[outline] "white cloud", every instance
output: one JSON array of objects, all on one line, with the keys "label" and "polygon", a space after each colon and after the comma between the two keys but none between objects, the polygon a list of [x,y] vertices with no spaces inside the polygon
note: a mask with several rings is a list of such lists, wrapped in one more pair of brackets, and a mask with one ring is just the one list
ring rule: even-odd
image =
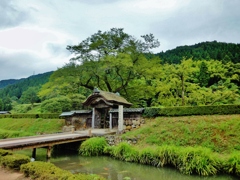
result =
[{"label": "white cloud", "polygon": [[138,38],[142,35],[152,33],[160,42],[162,46],[153,52],[163,51],[174,48],[181,45],[189,45],[205,41],[211,41],[215,40],[220,41],[238,43],[240,42],[240,13],[239,8],[240,4],[239,0],[154,0],[93,0],[34,0],[1,0],[0,5],[0,80],[8,78],[17,78],[32,75],[32,71],[41,73],[45,71],[54,70],[61,66],[69,60],[70,55],[66,48],[67,45],[75,45],[100,30],[107,31],[114,27],[119,28],[124,28],[125,32]]}]

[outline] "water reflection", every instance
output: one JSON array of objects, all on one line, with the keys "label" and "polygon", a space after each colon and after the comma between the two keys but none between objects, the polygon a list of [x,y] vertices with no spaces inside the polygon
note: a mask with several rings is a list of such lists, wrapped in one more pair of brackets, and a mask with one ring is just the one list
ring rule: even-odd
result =
[{"label": "water reflection", "polygon": [[71,171],[73,173],[99,174],[109,180],[160,180],[158,179],[165,180],[237,180],[237,178],[223,175],[221,176],[202,177],[196,176],[189,176],[181,174],[176,170],[171,168],[158,168],[150,166],[132,163],[124,162],[113,159],[109,157],[83,157],[76,155],[71,156],[62,156],[56,157],[51,159],[51,162],[57,166],[63,169]]}]

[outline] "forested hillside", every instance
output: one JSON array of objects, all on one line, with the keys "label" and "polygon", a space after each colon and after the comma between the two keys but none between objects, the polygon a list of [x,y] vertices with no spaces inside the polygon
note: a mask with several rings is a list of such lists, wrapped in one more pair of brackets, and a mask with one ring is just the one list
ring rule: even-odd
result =
[{"label": "forested hillside", "polygon": [[[53,72],[46,72],[46,73],[30,76],[30,77],[18,80],[15,80],[14,84],[11,84],[0,89],[0,110],[11,110],[12,108],[12,102],[15,101],[19,101],[21,98],[24,92],[27,92],[27,90],[34,90],[36,95],[37,93],[43,84],[44,84],[49,81],[48,80],[50,76]],[[5,81],[0,81],[3,82],[7,82],[4,84],[10,84],[8,83],[13,81],[11,80],[7,80]],[[22,103],[26,103],[28,102],[23,102],[27,99],[22,98],[21,104]]]},{"label": "forested hillside", "polygon": [[15,84],[25,79],[25,78],[21,79],[15,79],[1,80],[0,83],[0,89],[5,87],[9,85]]},{"label": "forested hillside", "polygon": [[202,42],[194,45],[188,46],[181,46],[174,49],[163,52],[157,53],[158,57],[159,56],[163,63],[168,63],[173,64],[171,63],[179,64],[183,58],[187,59],[191,58],[194,60],[210,60],[212,59],[221,61],[225,63],[230,62],[236,63],[240,63],[240,44],[227,43],[214,41],[212,42]]}]

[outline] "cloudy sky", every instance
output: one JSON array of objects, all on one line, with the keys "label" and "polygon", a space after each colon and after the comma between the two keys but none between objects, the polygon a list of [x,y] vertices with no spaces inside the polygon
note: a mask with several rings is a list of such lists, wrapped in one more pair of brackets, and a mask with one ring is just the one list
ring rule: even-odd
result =
[{"label": "cloudy sky", "polygon": [[70,54],[66,49],[66,45],[75,45],[100,30],[107,31],[114,27],[119,28],[124,28],[125,32],[139,39],[141,35],[152,33],[161,43],[160,47],[153,52],[165,51],[183,45],[192,45],[200,42],[217,40],[216,41],[223,42],[240,43],[240,0],[0,0],[0,80],[7,79],[17,79],[54,70],[62,66],[70,60]]}]

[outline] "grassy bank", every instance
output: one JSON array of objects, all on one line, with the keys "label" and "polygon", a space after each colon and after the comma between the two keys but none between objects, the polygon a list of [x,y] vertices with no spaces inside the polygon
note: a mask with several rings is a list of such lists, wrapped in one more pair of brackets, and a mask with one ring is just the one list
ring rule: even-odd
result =
[{"label": "grassy bank", "polygon": [[120,160],[145,164],[159,167],[170,166],[174,167],[184,174],[197,174],[202,176],[206,176],[220,174],[222,173],[240,176],[240,115],[214,115],[209,116],[198,116],[176,117],[159,117],[152,119],[146,119],[146,123],[141,128],[130,131],[122,135],[122,138],[126,140],[135,138],[138,140],[136,145],[130,145],[126,142],[122,142],[116,146],[106,146],[102,139],[94,140],[93,139],[83,142],[79,152],[83,155],[94,155],[98,154],[109,155]]},{"label": "grassy bank", "polygon": [[121,136],[126,139],[134,137],[138,139],[138,145],[143,147],[148,146],[154,146],[171,145],[184,147],[185,146],[199,146],[208,148],[215,152],[222,153],[227,153],[240,150],[240,115],[212,115],[210,116],[197,116],[175,117],[158,117],[154,119],[150,119],[146,120],[146,124],[140,128],[133,131],[128,132]]},{"label": "grassy bank", "polygon": [[123,161],[139,163],[153,166],[158,167],[163,167],[170,166],[175,168],[182,173],[187,175],[191,175],[195,174],[202,176],[208,176],[220,174],[228,174],[236,176],[240,176],[240,152],[235,152],[228,154],[222,154],[214,152],[207,148],[199,147],[185,147],[166,145],[159,146],[145,147],[140,148],[137,146],[131,145],[126,142],[122,142],[117,145],[113,146],[109,146],[106,141],[103,137],[94,137],[83,142],[80,147],[79,153],[86,156],[103,155],[108,155]]},{"label": "grassy bank", "polygon": [[0,137],[1,139],[13,137],[17,137],[34,135],[38,134],[49,133],[61,132],[64,124],[64,120],[62,119],[45,119],[37,118],[39,119],[34,119],[22,118],[24,119],[2,118],[4,119],[0,119]]}]

